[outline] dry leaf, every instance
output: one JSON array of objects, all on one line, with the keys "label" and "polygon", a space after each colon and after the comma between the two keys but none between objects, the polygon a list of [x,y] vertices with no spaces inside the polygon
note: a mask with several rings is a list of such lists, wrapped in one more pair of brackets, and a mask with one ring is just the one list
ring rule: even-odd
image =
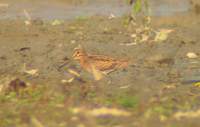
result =
[{"label": "dry leaf", "polygon": [[167,39],[169,34],[170,33],[174,31],[175,30],[165,29],[160,29],[157,33],[156,31],[156,35],[154,41],[158,42],[159,41],[163,41]]},{"label": "dry leaf", "polygon": [[200,82],[198,82],[194,84],[194,86],[199,87],[200,87]]},{"label": "dry leaf", "polygon": [[26,20],[24,21],[25,25],[31,25],[31,22],[28,20]]},{"label": "dry leaf", "polygon": [[72,44],[76,43],[76,40],[71,40],[70,43]]},{"label": "dry leaf", "polygon": [[195,118],[200,117],[200,109],[196,110],[198,111],[194,111],[182,112],[178,112],[174,114],[174,117],[179,120],[180,119],[183,117],[190,118]]},{"label": "dry leaf", "polygon": [[37,76],[38,74],[38,70],[36,69],[33,69],[29,70],[25,70],[24,72],[33,76]]},{"label": "dry leaf", "polygon": [[134,38],[138,35],[135,34],[131,34],[131,37]]},{"label": "dry leaf", "polygon": [[142,32],[144,30],[141,28],[136,28],[136,33],[138,34]]},{"label": "dry leaf", "polygon": [[27,10],[23,9],[25,10],[23,10],[25,17],[28,19],[24,21],[25,25],[31,25],[31,17]]},{"label": "dry leaf", "polygon": [[81,108],[73,108],[71,109],[72,113],[76,114],[80,113],[83,109]]},{"label": "dry leaf", "polygon": [[121,86],[120,89],[126,89],[130,87],[130,85],[125,85],[127,86]]},{"label": "dry leaf", "polygon": [[144,33],[142,36],[141,42],[146,42],[149,38],[149,36],[145,35]]},{"label": "dry leaf", "polygon": [[118,117],[123,116],[130,116],[131,114],[131,113],[120,109],[114,108],[101,107],[101,108],[90,109],[82,108],[73,108],[72,111],[74,114],[84,113],[85,114],[97,117],[102,116],[109,115]]},{"label": "dry leaf", "polygon": [[67,80],[63,79],[62,81],[61,79],[61,83],[67,83]]},{"label": "dry leaf", "polygon": [[85,127],[85,125],[80,123],[80,124],[77,125],[77,127]]},{"label": "dry leaf", "polygon": [[59,49],[60,48],[63,47],[63,44],[58,44]]},{"label": "dry leaf", "polygon": [[146,23],[149,24],[151,23],[151,18],[152,17],[148,16],[146,18]]},{"label": "dry leaf", "polygon": [[177,87],[174,85],[167,85],[162,88],[164,89],[173,89]]},{"label": "dry leaf", "polygon": [[33,76],[38,76],[38,69],[34,69],[28,70],[26,68],[26,63],[24,63],[22,70],[24,72]]},{"label": "dry leaf", "polygon": [[166,122],[167,118],[165,115],[160,115],[159,117],[160,121],[164,122],[165,120]]},{"label": "dry leaf", "polygon": [[68,80],[66,81],[69,83],[73,82],[74,78],[75,77],[71,78]]},{"label": "dry leaf", "polygon": [[78,77],[80,77],[80,74],[77,72],[71,69],[68,69],[68,72]]},{"label": "dry leaf", "polygon": [[189,58],[194,59],[198,57],[199,56],[195,53],[193,52],[189,52],[185,55]]},{"label": "dry leaf", "polygon": [[36,127],[44,127],[40,121],[34,117],[32,117],[31,120],[32,124]]},{"label": "dry leaf", "polygon": [[120,116],[130,116],[131,114],[129,112],[122,110],[114,108],[109,108],[103,107],[101,108],[94,109],[90,111],[89,110],[89,114],[93,116],[100,116],[105,115]]},{"label": "dry leaf", "polygon": [[115,15],[111,13],[109,17],[109,19],[112,19],[116,17]]},{"label": "dry leaf", "polygon": [[130,46],[134,45],[138,45],[137,44],[136,42],[131,42],[133,43],[120,43],[120,45]]},{"label": "dry leaf", "polygon": [[56,104],[55,106],[59,108],[62,108],[66,106],[63,104]]},{"label": "dry leaf", "polygon": [[72,122],[73,121],[77,121],[79,118],[76,116],[72,116],[74,117],[71,117]]},{"label": "dry leaf", "polygon": [[57,19],[53,21],[52,21],[51,25],[53,26],[60,25],[64,23],[65,22],[61,20],[57,20]]},{"label": "dry leaf", "polygon": [[10,4],[2,3],[1,2],[0,7],[8,7],[9,5]]},{"label": "dry leaf", "polygon": [[0,85],[0,94],[3,90],[4,86],[1,84]]},{"label": "dry leaf", "polygon": [[61,80],[62,83],[70,83],[74,81],[74,77],[71,78],[67,80],[62,79],[64,80]]}]

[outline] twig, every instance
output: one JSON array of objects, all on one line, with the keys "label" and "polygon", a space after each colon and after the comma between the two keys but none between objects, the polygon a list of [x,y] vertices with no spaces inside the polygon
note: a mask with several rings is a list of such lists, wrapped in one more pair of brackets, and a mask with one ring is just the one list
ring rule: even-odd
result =
[{"label": "twig", "polygon": [[31,21],[31,16],[30,15],[26,9],[23,10],[23,11],[26,18],[30,21]]}]

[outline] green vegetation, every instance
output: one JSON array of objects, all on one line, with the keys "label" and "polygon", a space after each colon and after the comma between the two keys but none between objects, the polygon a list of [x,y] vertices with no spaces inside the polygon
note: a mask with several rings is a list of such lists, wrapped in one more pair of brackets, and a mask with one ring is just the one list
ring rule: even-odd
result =
[{"label": "green vegetation", "polygon": [[134,15],[135,15],[143,11],[143,12],[148,14],[149,12],[149,5],[148,0],[136,0],[132,7],[132,11],[131,14]]},{"label": "green vegetation", "polygon": [[125,108],[135,108],[138,104],[138,98],[135,96],[130,96],[124,95],[126,96],[121,96],[116,99],[117,103],[118,104],[124,107]]},{"label": "green vegetation", "polygon": [[77,16],[76,19],[78,21],[83,21],[88,19],[88,16]]}]

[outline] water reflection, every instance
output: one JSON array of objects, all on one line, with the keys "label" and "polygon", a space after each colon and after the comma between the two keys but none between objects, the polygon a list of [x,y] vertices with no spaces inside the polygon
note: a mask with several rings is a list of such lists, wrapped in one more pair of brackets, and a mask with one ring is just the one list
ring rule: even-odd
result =
[{"label": "water reflection", "polygon": [[[12,19],[20,17],[24,18],[23,9],[25,9],[30,13],[31,17],[36,18],[40,18],[45,20],[58,19],[66,19],[68,20],[73,19],[80,16],[86,16],[102,15],[107,16],[111,14],[111,13],[115,15],[116,16],[121,16],[130,12],[131,8],[128,4],[121,0],[99,1],[94,2],[95,1],[93,0],[93,2],[88,2],[78,5],[80,4],[70,4],[63,2],[55,2],[57,1],[51,2],[44,1],[36,2],[27,2],[9,3],[10,6],[3,11],[0,12],[1,18],[2,19]],[[167,16],[177,14],[175,13],[185,12],[189,10],[189,4],[188,0],[150,0],[151,15],[158,16]]]}]

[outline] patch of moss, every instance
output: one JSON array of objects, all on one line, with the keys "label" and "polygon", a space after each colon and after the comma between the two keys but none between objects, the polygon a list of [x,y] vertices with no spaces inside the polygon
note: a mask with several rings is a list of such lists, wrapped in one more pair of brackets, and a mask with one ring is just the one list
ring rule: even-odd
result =
[{"label": "patch of moss", "polygon": [[77,16],[76,19],[78,21],[83,21],[88,19],[90,17],[84,16]]},{"label": "patch of moss", "polygon": [[0,94],[0,101],[1,103],[9,101],[13,100],[12,101],[16,100],[17,94],[16,92],[11,92],[6,95],[2,94],[1,96]]},{"label": "patch of moss", "polygon": [[65,97],[64,95],[60,94],[61,95],[56,95],[51,98],[49,104],[52,105],[60,104],[64,103]]},{"label": "patch of moss", "polygon": [[138,104],[138,98],[136,96],[132,96],[124,95],[126,96],[122,96],[118,97],[116,101],[118,102],[116,103],[126,108],[135,108]]},{"label": "patch of moss", "polygon": [[155,115],[159,116],[160,119],[163,120],[167,118],[167,117],[171,115],[169,114],[172,114],[173,108],[171,105],[163,105],[165,106],[161,105],[157,105],[155,106],[150,108],[146,111],[144,115],[145,115],[146,118],[149,118]]},{"label": "patch of moss", "polygon": [[89,98],[95,98],[97,96],[96,93],[97,92],[92,91],[88,93],[87,96]]}]

